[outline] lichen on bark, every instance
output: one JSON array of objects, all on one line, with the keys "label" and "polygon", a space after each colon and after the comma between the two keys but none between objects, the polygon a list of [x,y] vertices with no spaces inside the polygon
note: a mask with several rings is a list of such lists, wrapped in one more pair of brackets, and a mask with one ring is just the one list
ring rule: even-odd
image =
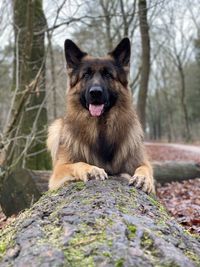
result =
[{"label": "lichen on bark", "polygon": [[[72,184],[57,191],[45,194],[31,209],[24,212],[6,229],[0,234],[0,253],[1,257],[0,266],[91,266],[182,266],[186,267],[199,266],[200,262],[200,257],[199,240],[195,237],[189,234],[172,218],[168,215],[162,205],[158,202],[154,196],[149,196],[142,192],[130,187],[123,182],[112,179],[105,181],[89,181],[86,185],[81,182]],[[4,242],[10,235],[9,242]]]}]

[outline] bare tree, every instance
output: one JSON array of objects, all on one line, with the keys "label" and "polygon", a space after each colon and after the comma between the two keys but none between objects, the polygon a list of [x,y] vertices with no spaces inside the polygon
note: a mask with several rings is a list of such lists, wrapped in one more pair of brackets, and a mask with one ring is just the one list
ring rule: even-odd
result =
[{"label": "bare tree", "polygon": [[139,12],[139,17],[140,29],[142,48],[142,64],[141,68],[140,85],[138,96],[137,107],[138,114],[142,125],[144,130],[145,129],[146,117],[145,110],[146,112],[146,104],[147,98],[148,86],[150,70],[150,45],[149,28],[147,18],[147,5],[146,0],[139,0],[138,4]]},{"label": "bare tree", "polygon": [[[35,32],[46,27],[46,20],[42,8],[42,1],[40,0],[30,1],[15,0],[13,4],[14,24],[15,42],[14,52],[15,56],[14,65],[14,79],[13,81],[14,95],[10,120],[5,132],[8,144],[7,157],[7,165],[15,167],[26,167],[34,169],[40,169],[49,168],[50,162],[45,147],[47,116],[45,101],[45,59],[44,32],[38,35],[34,35]],[[32,91],[32,81],[36,80],[36,87]]]},{"label": "bare tree", "polygon": [[[174,65],[179,75],[180,81],[179,89],[180,95],[180,103],[182,111],[183,116],[184,130],[184,137],[186,141],[187,141],[191,140],[192,136],[191,135],[189,119],[187,106],[186,101],[186,88],[185,73],[185,69],[191,57],[192,52],[191,47],[191,40],[188,31],[185,35],[184,24],[185,23],[181,23],[177,26],[174,22],[175,20],[175,16],[174,12],[171,12],[170,17],[170,22],[171,20],[170,26],[167,22],[163,21],[163,23],[165,26],[166,38],[167,38],[169,42],[168,46],[165,46],[164,51],[165,49],[165,56],[169,57]],[[182,17],[183,21],[186,15],[186,9],[182,10]],[[176,38],[180,38],[181,46],[179,44]]]}]

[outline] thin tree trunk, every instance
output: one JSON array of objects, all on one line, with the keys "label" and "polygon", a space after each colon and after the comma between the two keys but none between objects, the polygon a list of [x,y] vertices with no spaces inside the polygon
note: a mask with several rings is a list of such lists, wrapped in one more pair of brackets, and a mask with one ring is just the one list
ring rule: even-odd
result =
[{"label": "thin tree trunk", "polygon": [[57,105],[56,88],[56,83],[55,66],[54,53],[52,45],[51,38],[50,34],[48,34],[49,49],[50,55],[50,59],[51,73],[52,85],[53,101],[53,116],[55,120],[57,117]]},{"label": "thin tree trunk", "polygon": [[122,15],[123,22],[124,34],[123,32],[124,36],[128,36],[129,28],[129,27],[126,14],[124,8],[124,4],[123,0],[120,0],[120,7]]},{"label": "thin tree trunk", "polygon": [[185,78],[184,71],[181,63],[179,59],[179,61],[178,68],[180,76],[181,82],[181,105],[183,113],[184,118],[185,130],[185,137],[186,141],[190,141],[191,139],[191,135],[189,123],[188,112],[186,103],[185,94]]},{"label": "thin tree trunk", "polygon": [[172,114],[169,101],[167,93],[167,87],[165,87],[163,91],[163,93],[165,101],[167,112],[166,111],[167,120],[166,118],[167,123],[167,127],[166,131],[168,140],[168,142],[171,142],[172,141],[173,125],[173,121]]},{"label": "thin tree trunk", "polygon": [[111,34],[111,17],[108,9],[109,3],[109,1],[107,1],[101,0],[100,3],[102,9],[105,17],[106,34],[107,40],[107,45],[108,51],[111,51],[113,48],[113,42]]},{"label": "thin tree trunk", "polygon": [[157,127],[157,139],[160,140],[161,140],[162,135],[162,131],[161,116],[161,106],[159,92],[157,88],[156,92],[156,96],[155,94],[157,105],[157,115],[156,113],[157,117],[156,115]]},{"label": "thin tree trunk", "polygon": [[147,5],[146,0],[139,0],[139,15],[140,31],[141,35],[142,53],[142,62],[141,73],[140,86],[138,95],[137,108],[138,113],[143,129],[145,130],[146,117],[145,110],[146,112],[147,93],[148,89],[148,85],[150,70],[150,45],[149,28],[147,18]]}]

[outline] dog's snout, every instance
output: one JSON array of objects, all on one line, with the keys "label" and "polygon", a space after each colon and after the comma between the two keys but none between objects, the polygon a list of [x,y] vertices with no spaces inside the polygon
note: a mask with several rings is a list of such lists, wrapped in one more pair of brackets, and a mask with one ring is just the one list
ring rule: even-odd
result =
[{"label": "dog's snout", "polygon": [[89,91],[90,96],[93,98],[98,98],[102,96],[103,92],[103,90],[101,86],[92,86]]}]

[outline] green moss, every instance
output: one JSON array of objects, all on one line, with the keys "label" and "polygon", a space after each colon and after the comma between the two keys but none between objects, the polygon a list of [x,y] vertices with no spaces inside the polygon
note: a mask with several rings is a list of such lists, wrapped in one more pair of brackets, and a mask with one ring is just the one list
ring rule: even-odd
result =
[{"label": "green moss", "polygon": [[127,226],[128,232],[128,237],[131,239],[133,239],[135,236],[137,228],[135,225],[131,224]]},{"label": "green moss", "polygon": [[90,198],[84,198],[86,199],[81,199],[81,203],[85,205],[87,205],[91,204],[93,200]]},{"label": "green moss", "polygon": [[109,247],[112,247],[113,245],[113,241],[111,240],[107,240],[107,243]]},{"label": "green moss", "polygon": [[120,187],[120,194],[117,199],[116,202],[116,209],[117,209],[121,212],[125,214],[130,214],[131,211],[133,211],[133,209],[137,207],[138,203],[137,204],[137,200],[135,196],[136,192],[135,188],[130,188],[130,195],[124,194]]},{"label": "green moss", "polygon": [[108,251],[106,251],[102,253],[103,255],[104,256],[110,258],[112,258],[112,256],[110,252]]},{"label": "green moss", "polygon": [[59,243],[61,236],[62,238],[63,232],[63,228],[59,226],[58,226],[55,224],[49,224],[45,226],[44,225],[43,230],[45,234],[45,238],[41,241],[43,242],[47,242],[45,241],[49,242],[55,246],[59,248],[60,248],[60,241]]},{"label": "green moss", "polygon": [[76,247],[77,246],[82,246],[87,245],[96,241],[98,241],[98,243],[103,241],[104,239],[105,241],[105,233],[101,233],[90,235],[87,236],[82,233],[77,233],[79,234],[76,234],[74,238],[71,241],[70,239],[69,245]]},{"label": "green moss", "polygon": [[108,225],[111,226],[113,225],[113,220],[110,218],[105,217],[101,218],[97,218],[95,221],[95,223],[94,228],[98,229],[102,229],[106,230],[105,229]]},{"label": "green moss", "polygon": [[173,261],[169,261],[171,262],[167,262],[156,264],[155,263],[154,267],[180,267],[180,265],[179,265]]},{"label": "green moss", "polygon": [[136,189],[133,187],[132,186],[129,190],[130,194],[131,192],[134,197],[137,193]]},{"label": "green moss", "polygon": [[148,199],[152,204],[153,205],[157,207],[158,207],[159,211],[163,212],[161,213],[166,213],[167,215],[167,212],[163,205],[158,201],[155,197],[151,196],[148,195]]},{"label": "green moss", "polygon": [[[59,192],[61,188],[60,188],[53,190],[49,190],[43,193],[42,195],[45,196],[54,196],[58,195]],[[73,183],[75,190],[80,191],[83,189],[84,189],[85,185],[84,182],[80,181],[79,182]]]},{"label": "green moss", "polygon": [[67,205],[68,201],[67,199],[63,199],[62,201],[55,206],[54,211],[50,214],[49,219],[53,219],[52,220],[54,223],[54,225],[57,221],[58,223],[58,216],[59,210],[60,212],[63,208],[64,207]]},{"label": "green moss", "polygon": [[64,252],[66,259],[67,263],[70,264],[70,267],[78,267],[76,266],[83,267],[93,267],[95,266],[94,261],[92,256],[85,256],[84,252],[82,250],[71,247],[70,247]]},{"label": "green moss", "polygon": [[130,210],[129,212],[129,208],[128,210],[124,205],[118,205],[116,206],[119,211],[125,214],[129,214]]},{"label": "green moss", "polygon": [[158,207],[159,211],[164,214],[168,217],[169,217],[166,209],[162,204],[153,197],[149,196],[148,197],[148,198],[153,205]]},{"label": "green moss", "polygon": [[[71,266],[95,266],[94,264],[94,260],[92,256],[88,256],[88,251],[92,250],[93,251],[93,255],[98,253],[98,247],[102,244],[107,243],[107,246],[112,245],[112,240],[107,239],[106,232],[106,227],[110,222],[111,224],[112,220],[103,219],[99,218],[100,219],[97,219],[95,224],[91,227],[90,225],[84,224],[80,225],[80,226],[77,233],[69,240],[68,246],[64,248],[65,258],[66,256],[66,262]],[[108,252],[104,252],[103,255],[105,255],[108,257],[112,256]],[[101,254],[102,255],[102,251]]]},{"label": "green moss", "polygon": [[166,221],[170,219],[170,217],[165,207],[158,201],[157,200],[156,198],[152,196],[148,196],[148,200],[152,203],[153,206],[157,207],[160,213],[159,212],[160,217],[158,221],[156,222],[161,225],[165,225]]},{"label": "green moss", "polygon": [[53,190],[49,190],[43,193],[42,196],[54,196],[58,195],[58,193],[60,190],[60,188]]},{"label": "green moss", "polygon": [[200,257],[192,251],[187,250],[185,253],[185,254],[188,258],[194,262],[199,266],[200,266]]},{"label": "green moss", "polygon": [[2,258],[7,250],[9,248],[13,246],[14,246],[14,238],[16,230],[12,226],[8,226],[1,232],[0,237],[0,258]]},{"label": "green moss", "polygon": [[147,232],[144,232],[141,239],[141,245],[143,248],[151,250],[153,248],[153,244],[154,244],[152,239]]},{"label": "green moss", "polygon": [[5,253],[3,252],[5,252],[7,247],[6,243],[2,243],[4,242],[0,243],[0,255],[3,254]]},{"label": "green moss", "polygon": [[115,267],[123,267],[124,265],[124,258],[122,258],[118,259],[115,263]]},{"label": "green moss", "polygon": [[[200,241],[200,237],[199,234],[192,233],[188,230],[187,229],[183,229],[183,232],[188,235],[192,237],[193,238],[198,239],[196,240]],[[183,227],[183,226],[182,225],[182,227]]]},{"label": "green moss", "polygon": [[80,191],[85,188],[85,183],[81,181],[80,182],[76,182],[74,185],[76,190],[79,191]]},{"label": "green moss", "polygon": [[163,218],[159,218],[159,220],[156,220],[156,223],[160,225],[166,226],[166,224],[165,217]]}]

